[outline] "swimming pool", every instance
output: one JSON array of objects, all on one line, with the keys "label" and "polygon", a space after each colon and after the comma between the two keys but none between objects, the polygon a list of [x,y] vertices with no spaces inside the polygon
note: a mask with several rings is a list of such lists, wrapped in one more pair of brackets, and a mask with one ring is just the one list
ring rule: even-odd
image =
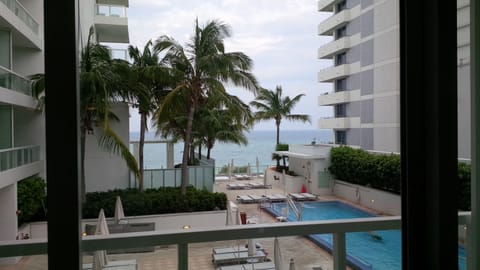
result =
[{"label": "swimming pool", "polygon": [[[394,270],[396,269],[401,270],[401,234],[400,230],[387,230],[383,231],[375,231],[373,234],[380,237],[374,237],[368,232],[358,232],[346,233],[346,242],[347,262],[351,268],[365,270],[371,269],[378,270],[389,269]],[[310,202],[296,203],[298,207],[302,207],[302,220],[307,221],[336,219],[355,218],[374,217],[375,215],[341,202],[337,201],[328,201],[326,202]],[[332,234],[316,234],[307,236],[314,242],[329,251],[332,249]],[[280,216],[283,208],[287,207],[285,203],[274,203],[271,208],[265,209],[275,216]],[[460,269],[465,269],[465,260],[463,247],[459,245],[459,261]],[[289,211],[288,220],[292,221],[296,220],[293,211]]]}]

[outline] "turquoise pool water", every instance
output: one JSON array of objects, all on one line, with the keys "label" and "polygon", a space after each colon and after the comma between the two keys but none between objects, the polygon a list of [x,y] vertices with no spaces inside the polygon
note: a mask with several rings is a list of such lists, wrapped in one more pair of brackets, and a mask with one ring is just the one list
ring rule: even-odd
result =
[{"label": "turquoise pool water", "polygon": [[[346,245],[347,259],[348,263],[352,268],[366,270],[370,269],[379,270],[387,269],[392,270],[401,269],[401,234],[400,230],[373,231],[373,234],[380,237],[374,237],[368,232],[346,233]],[[297,207],[302,207],[302,218],[304,221],[338,219],[372,217],[375,215],[362,210],[337,201],[329,202],[311,202],[297,203]],[[332,244],[332,234],[317,234],[308,236],[312,241],[330,251]],[[286,207],[286,203],[274,203],[269,211],[275,216],[279,216],[282,208]],[[465,270],[465,252],[462,246],[459,246],[459,270]],[[288,220],[292,221],[296,219],[292,211],[289,211]]]}]

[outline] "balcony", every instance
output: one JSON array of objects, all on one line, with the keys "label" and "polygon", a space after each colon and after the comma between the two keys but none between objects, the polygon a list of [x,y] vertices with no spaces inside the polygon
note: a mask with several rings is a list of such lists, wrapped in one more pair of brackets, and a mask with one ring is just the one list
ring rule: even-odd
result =
[{"label": "balcony", "polygon": [[360,90],[354,90],[350,91],[328,92],[318,97],[318,104],[321,106],[325,106],[337,104],[342,103],[346,103],[361,99],[360,98]]},{"label": "balcony", "polygon": [[354,18],[360,15],[361,10],[360,9],[360,4],[355,7],[350,9],[346,9],[330,17],[322,22],[318,25],[318,35],[333,35],[335,29],[342,26],[346,24]]},{"label": "balcony", "polygon": [[360,128],[360,117],[332,117],[330,118],[321,118],[319,121],[319,128],[322,129],[343,129],[356,128]]},{"label": "balcony", "polygon": [[318,49],[318,58],[321,59],[331,59],[335,54],[343,52],[360,42],[360,34],[357,34],[353,36],[349,36],[338,39],[328,43],[324,45]]},{"label": "balcony", "polygon": [[0,67],[0,88],[4,88],[24,94],[30,96],[32,95],[31,82],[30,80],[23,77],[1,66]]},{"label": "balcony", "polygon": [[0,172],[19,167],[28,164],[35,162],[40,160],[40,146],[27,146],[23,147],[20,147],[2,150],[0,150]]},{"label": "balcony", "polygon": [[334,10],[334,5],[341,1],[339,0],[319,0],[318,3],[318,11],[329,12],[333,12]]},{"label": "balcony", "polygon": [[126,14],[126,6],[116,5],[107,5],[97,4],[96,7],[95,22],[95,26],[97,31],[98,37],[98,42],[125,43],[129,43],[128,24],[128,20]]},{"label": "balcony", "polygon": [[18,1],[14,0],[0,0],[0,18],[3,18],[0,22],[0,27],[5,28],[11,29],[13,34],[13,43],[19,46],[41,48],[42,44],[42,41],[39,34],[39,24],[32,16]]},{"label": "balcony", "polygon": [[[333,234],[332,241],[332,260],[324,263],[328,265],[328,269],[347,269],[347,260],[351,257],[347,250],[346,234],[353,232],[372,232],[386,230],[401,230],[401,216],[396,216],[386,217],[360,218],[352,219],[297,222],[219,226],[207,228],[172,229],[160,231],[152,231],[133,233],[119,233],[115,234],[83,236],[81,247],[86,260],[90,259],[93,251],[102,250],[126,249],[144,247],[156,247],[157,252],[152,255],[146,253],[128,254],[115,254],[116,260],[127,262],[135,261],[140,264],[146,262],[146,258],[154,256],[154,267],[159,267],[167,260],[172,263],[168,269],[199,269],[198,260],[202,256],[212,260],[212,246],[228,245],[236,247],[240,243],[244,243],[248,239],[260,239],[268,244],[268,249],[273,259],[273,238],[278,237],[280,243],[290,240],[285,246],[292,247],[304,248],[305,242],[296,240],[299,236],[317,234]],[[38,255],[47,254],[47,239],[29,239],[23,240],[0,242],[0,257]],[[318,250],[308,245],[309,250],[304,255],[295,257],[297,269],[306,269],[308,265],[297,264],[303,259],[315,260],[318,266],[319,259],[326,260],[324,256],[318,256]],[[458,224],[466,228],[470,227],[470,212],[463,212],[458,214]],[[288,257],[283,260],[288,262]],[[45,269],[38,265],[39,269]],[[190,252],[194,256],[189,256]]]},{"label": "balcony", "polygon": [[318,73],[318,81],[321,82],[331,82],[335,79],[347,76],[360,71],[360,62],[355,62],[357,63],[339,65],[321,70]]}]

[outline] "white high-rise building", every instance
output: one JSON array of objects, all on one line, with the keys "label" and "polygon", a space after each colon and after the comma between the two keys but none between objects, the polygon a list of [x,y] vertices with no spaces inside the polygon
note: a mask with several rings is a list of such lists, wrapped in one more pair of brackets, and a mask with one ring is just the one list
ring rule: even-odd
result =
[{"label": "white high-rise building", "polygon": [[319,72],[318,77],[319,82],[332,82],[334,91],[323,94],[319,98],[319,106],[333,106],[333,117],[319,119],[319,128],[334,130],[335,143],[359,146],[365,149],[374,150],[400,152],[400,115],[399,111],[400,99],[399,91],[400,87],[399,38],[399,12],[398,1],[394,0],[375,1],[347,0],[320,0],[318,4],[318,11],[332,12],[331,16],[318,25],[318,34],[332,36],[333,40],[318,49],[318,58],[323,59],[332,59],[334,65]]},{"label": "white high-rise building", "polygon": [[[45,128],[44,113],[39,109],[37,100],[32,94],[29,76],[35,74],[44,74],[43,18],[44,12],[42,0],[1,0],[0,5],[0,218],[0,241],[13,240],[17,237],[17,182],[34,175],[45,176]],[[129,43],[127,14],[128,0],[86,0],[80,2],[80,28],[79,47],[83,48],[86,44],[89,28],[93,25],[96,33],[95,37],[98,42]],[[100,179],[105,182],[103,189],[110,189],[116,186],[112,179],[121,176],[126,181],[124,188],[128,183],[128,170],[119,157],[113,157],[98,150],[96,138],[88,138],[87,154],[87,165],[91,168],[87,177],[91,182],[87,184],[87,190],[101,189],[95,183]],[[128,106],[119,104],[117,114],[125,120],[116,126],[117,130],[128,144]],[[115,166],[115,170],[108,171],[110,178],[104,178],[106,171]]]},{"label": "white high-rise building", "polygon": [[[367,150],[400,152],[400,109],[399,14],[399,2],[395,0],[319,0],[318,5],[319,12],[332,12],[332,15],[318,25],[318,34],[332,36],[332,41],[318,48],[318,59],[333,59],[333,66],[318,72],[318,81],[323,82],[331,82],[334,90],[319,96],[319,106],[333,106],[333,117],[319,119],[319,129],[334,129],[335,143],[358,146]],[[463,158],[470,158],[470,102],[469,11],[469,0],[457,0],[458,28],[458,157]]]}]

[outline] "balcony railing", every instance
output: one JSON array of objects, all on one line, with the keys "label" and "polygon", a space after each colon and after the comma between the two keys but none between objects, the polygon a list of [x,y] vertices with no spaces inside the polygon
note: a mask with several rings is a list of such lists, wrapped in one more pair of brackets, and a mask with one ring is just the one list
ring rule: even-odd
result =
[{"label": "balcony railing", "polygon": [[32,94],[31,85],[31,81],[1,66],[0,67],[0,87],[1,87],[5,88],[31,96]]},{"label": "balcony railing", "polygon": [[[130,248],[177,245],[177,269],[189,269],[189,244],[248,239],[294,236],[302,236],[314,234],[333,234],[332,253],[334,270],[346,269],[347,262],[346,241],[346,233],[355,232],[365,232],[385,230],[399,230],[401,226],[401,216],[383,217],[317,221],[261,224],[233,225],[209,228],[195,228],[161,231],[130,233],[123,233],[106,235],[84,236],[81,246],[84,252],[90,252],[100,250],[113,250]],[[0,257],[7,257],[47,254],[47,239],[32,239],[30,240],[4,241],[0,242]],[[466,235],[469,235],[470,217],[470,212],[461,212],[458,217],[458,226],[464,226]],[[466,248],[468,249],[468,242]]]},{"label": "balcony railing", "polygon": [[[176,168],[174,169],[148,169],[144,170],[144,176],[143,183],[145,189],[153,189],[165,187],[181,187],[181,168]],[[212,192],[215,175],[215,170],[214,166],[189,166],[189,185],[191,185],[198,189],[205,189]],[[136,177],[131,177],[130,186],[135,187],[138,185]]]},{"label": "balcony railing", "polygon": [[126,6],[112,5],[107,5],[97,4],[96,7],[96,15],[101,16],[121,17],[127,17],[126,10]]},{"label": "balcony railing", "polygon": [[18,1],[14,0],[0,0],[2,2],[21,20],[36,34],[38,34],[39,30],[39,25],[33,18],[29,13]]},{"label": "balcony railing", "polygon": [[40,146],[23,146],[25,147],[9,148],[11,149],[0,150],[0,171],[3,171],[19,167],[28,164],[35,162],[40,160]]}]

